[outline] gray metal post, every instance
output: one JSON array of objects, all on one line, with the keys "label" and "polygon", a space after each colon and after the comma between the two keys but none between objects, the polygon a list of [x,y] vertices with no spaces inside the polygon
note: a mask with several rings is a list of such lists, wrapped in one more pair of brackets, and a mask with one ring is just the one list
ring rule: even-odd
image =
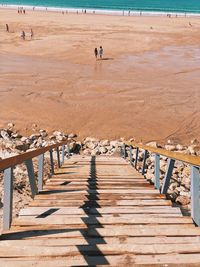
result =
[{"label": "gray metal post", "polygon": [[70,148],[68,143],[67,146],[67,157],[70,158]]},{"label": "gray metal post", "polygon": [[170,183],[170,181],[172,174],[175,162],[175,160],[173,159],[168,159],[168,163],[167,168],[164,179],[163,185],[161,191],[162,194],[166,194]]},{"label": "gray metal post", "polygon": [[62,159],[61,163],[63,166],[64,162],[65,150],[65,145],[62,145]]},{"label": "gray metal post", "polygon": [[155,154],[155,178],[154,187],[157,189],[161,188],[160,187],[160,156],[159,154]]},{"label": "gray metal post", "polygon": [[194,166],[191,166],[191,214],[194,221],[199,227],[200,225],[200,213],[199,196],[199,185],[200,185],[199,181],[200,177],[199,174],[199,168]]},{"label": "gray metal post", "polygon": [[60,158],[59,147],[56,148],[57,154],[58,168],[60,168],[61,167]]},{"label": "gray metal post", "polygon": [[51,171],[51,175],[55,174],[54,173],[54,164],[53,155],[53,151],[51,148],[50,153],[50,157]]},{"label": "gray metal post", "polygon": [[133,162],[133,157],[132,150],[132,146],[130,144],[130,163],[132,166]]},{"label": "gray metal post", "polygon": [[38,191],[42,191],[43,187],[43,183],[44,169],[44,154],[42,154],[38,156]]},{"label": "gray metal post", "polygon": [[33,163],[32,159],[29,159],[25,161],[25,166],[26,164],[29,180],[30,186],[31,188],[32,196],[34,199],[34,197],[37,193],[37,189],[35,177],[34,172]]},{"label": "gray metal post", "polygon": [[126,159],[126,146],[127,145],[123,144],[123,158]]},{"label": "gray metal post", "polygon": [[138,158],[139,148],[137,146],[136,151],[135,158],[135,162],[134,167],[137,168],[137,164]]},{"label": "gray metal post", "polygon": [[5,230],[9,230],[11,225],[12,220],[12,216],[13,198],[13,169],[11,168],[7,168],[9,169],[4,170],[4,192],[3,209],[3,229]]},{"label": "gray metal post", "polygon": [[149,151],[145,150],[144,155],[143,166],[142,171],[142,175],[146,174],[145,173],[146,165],[146,161],[148,152]]}]

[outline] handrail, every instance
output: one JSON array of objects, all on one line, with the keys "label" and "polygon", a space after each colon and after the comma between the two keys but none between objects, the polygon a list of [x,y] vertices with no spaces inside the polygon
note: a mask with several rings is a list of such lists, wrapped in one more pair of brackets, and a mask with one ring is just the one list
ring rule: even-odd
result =
[{"label": "handrail", "polygon": [[[145,150],[144,156],[143,158],[142,175],[144,175],[147,168],[146,161],[148,156],[148,152],[155,154],[154,167],[154,185],[156,189],[160,189],[161,194],[166,194],[168,190],[173,172],[173,169],[175,165],[175,160],[180,161],[189,164],[191,169],[190,173],[191,183],[190,191],[191,195],[191,214],[192,218],[196,225],[200,226],[200,202],[199,204],[200,192],[199,190],[200,186],[200,156],[195,156],[189,155],[177,152],[169,151],[161,148],[157,148],[128,141],[130,142],[124,142],[123,155],[124,159],[126,159],[127,153],[126,147],[129,147],[130,158],[130,162],[132,166],[134,166],[137,170],[137,165],[139,149]],[[168,159],[167,166],[162,186],[160,186],[160,155],[164,156]],[[133,152],[132,150],[134,146],[136,149],[135,153],[135,157],[133,160]]]},{"label": "handrail", "polygon": [[[60,142],[44,147],[40,148],[14,156],[4,159],[0,161],[0,171],[4,171],[4,197],[3,204],[4,202],[3,209],[3,229],[6,230],[10,229],[11,224],[12,220],[13,195],[13,169],[15,166],[24,162],[26,166],[30,185],[31,189],[32,197],[39,193],[43,188],[44,164],[44,156],[45,152],[50,152],[50,160],[51,174],[54,175],[54,164],[53,149],[55,149],[57,156],[58,167],[59,169],[63,163],[64,165],[65,153],[65,145],[67,145],[67,157],[71,156],[70,155],[70,150],[68,144],[70,140],[65,141]],[[37,178],[38,183],[36,183],[36,179],[34,169],[33,158],[38,157],[38,180]],[[59,147],[62,147],[61,152],[62,150],[62,160],[60,160],[60,151]]]},{"label": "handrail", "polygon": [[25,152],[21,154],[6,158],[0,161],[0,171],[2,171],[6,169],[17,165],[22,163],[27,160],[31,159],[45,153],[46,152],[50,150],[58,147],[64,145],[65,145],[70,141],[63,141],[58,143],[57,143],[44,147],[36,149],[31,151]]},{"label": "handrail", "polygon": [[159,154],[168,158],[169,158],[180,161],[187,163],[194,166],[200,166],[200,157],[198,156],[196,156],[185,154],[178,152],[169,151],[161,148],[156,148],[149,146],[132,142],[126,141],[128,142],[124,142],[125,145],[135,147],[149,151],[155,154]]}]

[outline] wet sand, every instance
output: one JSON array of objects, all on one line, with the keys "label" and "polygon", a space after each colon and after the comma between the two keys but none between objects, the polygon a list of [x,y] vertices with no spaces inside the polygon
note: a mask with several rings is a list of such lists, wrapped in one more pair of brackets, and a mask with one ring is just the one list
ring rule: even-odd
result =
[{"label": "wet sand", "polygon": [[[78,14],[65,14],[46,12],[29,12],[25,15],[20,15],[14,10],[0,10],[0,97],[1,101],[0,114],[0,127],[11,121],[16,123],[17,127],[24,132],[34,123],[38,124],[40,128],[51,130],[59,129],[68,132],[76,132],[80,137],[91,136],[102,138],[134,137],[139,141],[157,140],[161,142],[167,139],[174,139],[185,144],[194,137],[198,138],[200,131],[200,53],[199,45],[200,31],[200,19],[196,18],[135,17],[124,17],[100,15]],[[99,47],[101,44],[104,48],[106,60],[96,61],[93,53],[94,47]],[[22,29],[29,33],[31,27],[34,32],[34,39],[30,40],[29,35],[26,41],[21,40],[20,33]],[[5,23],[9,24],[11,33],[5,33]]]}]

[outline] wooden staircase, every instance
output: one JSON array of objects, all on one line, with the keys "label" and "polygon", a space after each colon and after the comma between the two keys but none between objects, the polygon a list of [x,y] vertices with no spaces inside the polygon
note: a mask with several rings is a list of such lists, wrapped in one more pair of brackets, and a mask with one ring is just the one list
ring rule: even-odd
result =
[{"label": "wooden staircase", "polygon": [[97,266],[137,266],[141,265],[154,266],[200,266],[200,229],[194,225],[191,217],[184,217],[178,207],[172,207],[171,201],[167,200],[140,174],[123,159],[118,157],[89,157],[77,155],[70,158],[66,162],[45,185],[43,191],[35,197],[28,207],[20,211],[19,217],[13,221],[11,229],[1,236],[0,247],[0,267],[23,267],[32,266],[36,267]]}]

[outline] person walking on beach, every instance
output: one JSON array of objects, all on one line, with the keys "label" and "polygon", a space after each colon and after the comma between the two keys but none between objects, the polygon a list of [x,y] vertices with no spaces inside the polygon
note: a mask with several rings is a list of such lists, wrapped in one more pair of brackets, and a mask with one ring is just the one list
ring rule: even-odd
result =
[{"label": "person walking on beach", "polygon": [[30,36],[32,40],[34,35],[32,28],[31,27]]},{"label": "person walking on beach", "polygon": [[6,32],[9,32],[9,27],[7,23],[6,26]]},{"label": "person walking on beach", "polygon": [[103,50],[102,46],[100,46],[99,53],[100,59],[102,59],[103,55]]},{"label": "person walking on beach", "polygon": [[22,39],[25,40],[25,34],[24,29],[21,34]]},{"label": "person walking on beach", "polygon": [[94,52],[96,58],[97,60],[98,54],[98,49],[96,48],[95,47]]}]

